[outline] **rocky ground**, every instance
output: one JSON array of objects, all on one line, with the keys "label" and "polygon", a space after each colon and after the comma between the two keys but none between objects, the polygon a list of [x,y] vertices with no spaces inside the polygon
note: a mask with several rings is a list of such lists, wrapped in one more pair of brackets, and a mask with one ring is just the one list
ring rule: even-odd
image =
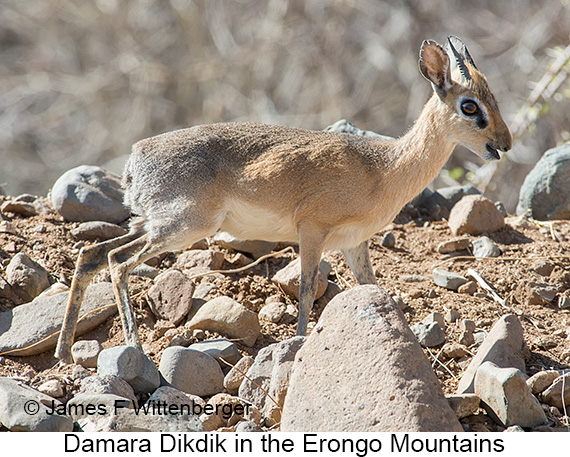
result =
[{"label": "rocky ground", "polygon": [[[540,371],[569,369],[570,354],[570,283],[568,245],[570,238],[570,220],[542,222],[523,217],[507,216],[499,229],[490,226],[477,235],[463,234],[447,220],[450,213],[440,206],[430,207],[408,205],[392,224],[371,239],[371,256],[379,285],[395,298],[410,325],[420,334],[419,323],[443,320],[437,327],[444,331],[423,349],[446,394],[454,394],[462,376],[489,330],[504,315],[515,314],[522,325],[526,347],[526,375],[530,376]],[[21,285],[11,284],[8,275],[10,264],[18,253],[23,253],[46,269],[49,284],[70,285],[79,248],[94,241],[88,238],[107,236],[105,230],[119,230],[116,226],[99,228],[102,232],[86,234],[79,223],[65,221],[48,199],[22,196],[18,198],[1,197],[0,256],[2,260],[0,311],[7,311],[29,301]],[[232,335],[189,325],[186,316],[191,308],[177,309],[176,325],[158,319],[161,298],[154,298],[151,289],[157,280],[150,277],[176,266],[189,277],[205,268],[228,270],[242,267],[254,259],[210,239],[195,245],[188,256],[180,252],[170,253],[152,262],[148,272],[131,276],[130,284],[140,335],[145,351],[158,366],[166,348]],[[222,296],[231,298],[259,316],[260,333],[249,345],[234,341],[241,355],[255,357],[261,349],[294,336],[296,322],[295,309],[296,301],[286,287],[271,278],[297,257],[297,248],[293,245],[290,251],[269,258],[242,272],[210,274],[196,279],[190,293],[204,293],[202,302]],[[51,349],[38,355],[19,357],[6,354],[0,356],[0,377],[14,377],[35,389],[49,380],[59,380],[63,390],[59,398],[66,402],[80,389],[73,366],[59,366]],[[357,284],[340,253],[328,252],[324,257],[330,268],[326,292],[316,303],[311,315],[309,330],[313,329],[328,301],[340,290],[349,289]],[[119,318],[115,315],[77,339],[99,341],[104,349],[124,344]],[[503,430],[482,408],[463,420],[464,428],[474,431]],[[564,430],[569,425],[563,409],[543,404],[551,429]],[[435,268],[462,275],[461,285],[436,285],[433,272]],[[478,260],[472,256],[485,236],[492,247]],[[97,275],[96,282],[109,281],[108,271]],[[185,264],[198,250],[209,254],[200,257]],[[484,218],[483,224],[492,224],[491,218]],[[458,243],[451,247],[446,243],[453,240]],[[275,248],[274,252],[287,247],[283,245]],[[467,275],[470,268],[476,276]]]}]

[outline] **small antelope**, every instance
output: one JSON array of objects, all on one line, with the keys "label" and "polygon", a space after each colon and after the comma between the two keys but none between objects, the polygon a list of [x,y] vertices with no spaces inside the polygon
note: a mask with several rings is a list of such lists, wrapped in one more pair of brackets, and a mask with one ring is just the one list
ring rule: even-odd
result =
[{"label": "small antelope", "polygon": [[163,252],[181,249],[220,230],[231,233],[235,238],[299,242],[302,269],[297,334],[304,335],[314,298],[319,261],[324,249],[341,249],[359,284],[376,284],[375,277],[368,253],[368,240],[392,220],[403,206],[420,192],[437,176],[457,144],[461,144],[486,159],[500,159],[499,151],[509,151],[512,139],[484,75],[480,73],[462,41],[449,36],[446,50],[434,41],[423,41],[419,58],[419,71],[431,83],[434,92],[412,128],[397,140],[384,140],[341,133],[314,131],[253,123],[227,123],[197,126],[159,135],[136,143],[124,171],[125,202],[134,214],[128,234],[81,250],[55,355],[63,362],[71,362],[70,349],[85,289],[95,274],[108,263],[127,344],[141,349],[128,291],[128,276],[135,266]]}]

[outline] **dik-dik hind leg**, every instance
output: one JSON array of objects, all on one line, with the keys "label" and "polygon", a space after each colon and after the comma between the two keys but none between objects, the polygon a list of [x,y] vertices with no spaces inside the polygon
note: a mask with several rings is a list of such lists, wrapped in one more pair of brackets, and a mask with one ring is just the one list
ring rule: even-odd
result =
[{"label": "dik-dik hind leg", "polygon": [[[138,337],[136,322],[128,289],[128,276],[136,266],[164,252],[181,248],[190,243],[184,242],[179,234],[168,235],[164,234],[159,238],[150,239],[150,235],[146,233],[140,237],[114,250],[109,253],[109,265],[115,296],[117,301],[126,344],[142,350],[142,346]],[[195,241],[204,237],[200,235],[190,241]]]},{"label": "dik-dik hind leg", "polygon": [[308,227],[300,227],[300,241],[299,241],[301,261],[301,276],[299,300],[299,312],[296,335],[306,335],[309,315],[316,294],[319,265],[324,245],[324,234],[314,228]]},{"label": "dik-dik hind leg", "polygon": [[359,284],[377,284],[370,258],[369,254],[368,241],[366,241],[354,247],[342,250],[349,266]]},{"label": "dik-dik hind leg", "polygon": [[128,243],[140,236],[140,233],[133,232],[95,245],[85,247],[81,249],[72,281],[65,315],[58,341],[55,353],[55,357],[66,363],[71,363],[71,346],[74,340],[76,327],[83,298],[87,287],[95,275],[108,264],[108,255],[110,251]]}]

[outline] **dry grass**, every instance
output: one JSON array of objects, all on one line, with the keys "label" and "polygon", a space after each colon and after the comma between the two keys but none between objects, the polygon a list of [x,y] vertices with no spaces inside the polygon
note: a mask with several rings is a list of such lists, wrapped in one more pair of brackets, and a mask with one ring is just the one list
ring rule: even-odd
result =
[{"label": "dry grass", "polygon": [[[570,9],[562,0],[504,2],[463,0],[456,2],[435,1],[325,0],[193,0],[92,0],[2,0],[0,8],[0,182],[7,182],[6,191],[14,195],[25,191],[43,195],[62,172],[81,163],[100,164],[129,152],[132,142],[157,133],[195,124],[235,120],[253,120],[319,129],[343,117],[363,128],[394,136],[400,135],[410,125],[428,96],[429,87],[417,72],[417,52],[424,37],[442,41],[449,33],[463,37],[482,70],[486,73],[509,122],[530,93],[529,81],[538,81],[548,60],[546,49],[559,45],[567,46]],[[543,151],[565,138],[570,112],[566,98],[539,121],[536,132],[517,145],[515,160],[526,163],[513,165],[508,180],[502,179],[492,191],[512,209],[522,177]],[[477,169],[482,162],[461,150],[449,165]]]}]

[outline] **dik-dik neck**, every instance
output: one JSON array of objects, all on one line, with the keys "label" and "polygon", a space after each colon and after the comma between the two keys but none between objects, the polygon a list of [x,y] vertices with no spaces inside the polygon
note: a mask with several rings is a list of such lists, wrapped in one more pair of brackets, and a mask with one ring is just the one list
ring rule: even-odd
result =
[{"label": "dik-dik neck", "polygon": [[412,198],[424,189],[437,175],[446,163],[457,143],[454,138],[449,108],[434,94],[425,105],[418,119],[407,133],[394,141],[395,150],[397,157],[394,162],[395,169],[393,176],[397,179],[396,183],[406,188]]}]

